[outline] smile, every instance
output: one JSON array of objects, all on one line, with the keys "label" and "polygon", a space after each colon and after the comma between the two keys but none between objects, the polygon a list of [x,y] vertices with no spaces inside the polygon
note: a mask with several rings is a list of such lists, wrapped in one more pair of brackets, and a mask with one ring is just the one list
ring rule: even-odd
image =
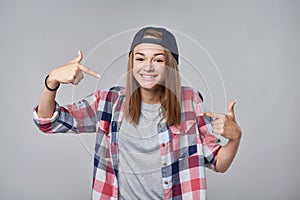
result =
[{"label": "smile", "polygon": [[157,77],[157,75],[149,75],[141,74],[142,77],[147,79],[151,79]]}]

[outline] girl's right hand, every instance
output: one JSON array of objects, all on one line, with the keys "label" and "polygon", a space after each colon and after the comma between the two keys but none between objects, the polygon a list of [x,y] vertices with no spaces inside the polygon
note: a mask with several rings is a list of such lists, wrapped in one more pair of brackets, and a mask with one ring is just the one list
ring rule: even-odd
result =
[{"label": "girl's right hand", "polygon": [[87,73],[88,74],[97,78],[101,77],[100,76],[99,74],[81,64],[80,62],[82,59],[82,55],[81,51],[78,51],[78,56],[66,64],[57,68],[53,69],[49,75],[48,80],[47,78],[47,83],[50,88],[56,88],[59,83],[68,84],[72,84],[77,85],[83,78],[84,77],[83,72]]}]

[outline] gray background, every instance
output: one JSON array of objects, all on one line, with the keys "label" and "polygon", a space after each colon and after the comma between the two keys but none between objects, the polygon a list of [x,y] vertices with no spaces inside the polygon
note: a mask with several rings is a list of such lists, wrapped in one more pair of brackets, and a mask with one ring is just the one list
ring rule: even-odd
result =
[{"label": "gray background", "polygon": [[[224,174],[218,174],[208,171],[208,195],[210,200],[223,199],[285,199],[289,200],[298,199],[300,195],[299,184],[299,129],[297,124],[299,119],[299,109],[295,101],[299,98],[299,48],[300,44],[299,1],[283,0],[251,1],[147,1],[140,3],[136,1],[0,1],[0,41],[1,75],[0,81],[1,93],[0,101],[1,105],[0,168],[0,200],[29,199],[33,200],[42,199],[88,199],[90,195],[93,161],[89,151],[94,148],[92,142],[95,135],[46,135],[37,130],[32,121],[32,109],[38,102],[45,75],[54,67],[64,64],[75,56],[78,49],[87,54],[97,45],[114,34],[148,25],[158,25],[187,34],[203,45],[218,66],[226,91],[226,98],[219,100],[227,105],[232,99],[237,99],[236,112],[239,123],[243,130],[243,137],[237,157],[228,172]],[[62,85],[57,99],[62,103],[72,102],[72,86]],[[96,81],[88,76],[81,84],[88,84],[90,79],[95,87]],[[98,55],[98,60],[108,59],[109,53]],[[214,111],[225,112],[226,108],[215,106]],[[91,63],[93,69],[103,72],[103,69]],[[83,97],[90,92],[87,88],[84,93],[75,91]],[[193,48],[185,54],[198,55]],[[113,80],[116,76],[113,72],[106,72]],[[130,41],[125,41],[125,48],[129,47]],[[116,42],[113,49],[118,49]],[[127,63],[119,68],[124,69]]]}]

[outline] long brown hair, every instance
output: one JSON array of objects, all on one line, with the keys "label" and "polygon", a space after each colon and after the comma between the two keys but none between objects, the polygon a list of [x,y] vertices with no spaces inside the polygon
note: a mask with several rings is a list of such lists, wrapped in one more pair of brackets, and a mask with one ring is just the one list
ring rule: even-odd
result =
[{"label": "long brown hair", "polygon": [[[161,103],[163,113],[166,118],[166,122],[168,126],[174,125],[179,126],[181,118],[180,112],[181,114],[181,104],[180,106],[181,98],[181,84],[177,61],[173,56],[169,50],[165,49],[166,61],[166,68],[165,81],[163,86],[162,84],[163,90],[160,100],[160,105]],[[125,116],[129,118],[131,122],[137,124],[139,119],[141,107],[141,97],[140,86],[134,77],[132,72],[133,66],[133,52],[131,52],[129,58],[128,63],[126,93],[126,101]]]}]

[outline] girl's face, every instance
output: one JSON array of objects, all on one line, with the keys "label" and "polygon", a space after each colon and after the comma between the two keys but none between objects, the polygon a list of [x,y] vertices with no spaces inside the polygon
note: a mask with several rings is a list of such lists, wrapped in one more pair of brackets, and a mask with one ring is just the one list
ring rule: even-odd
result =
[{"label": "girl's face", "polygon": [[164,84],[165,76],[166,55],[163,47],[159,45],[150,43],[143,43],[138,45],[134,48],[133,55],[133,75],[136,80],[140,85],[142,89],[152,90],[159,86]]}]

